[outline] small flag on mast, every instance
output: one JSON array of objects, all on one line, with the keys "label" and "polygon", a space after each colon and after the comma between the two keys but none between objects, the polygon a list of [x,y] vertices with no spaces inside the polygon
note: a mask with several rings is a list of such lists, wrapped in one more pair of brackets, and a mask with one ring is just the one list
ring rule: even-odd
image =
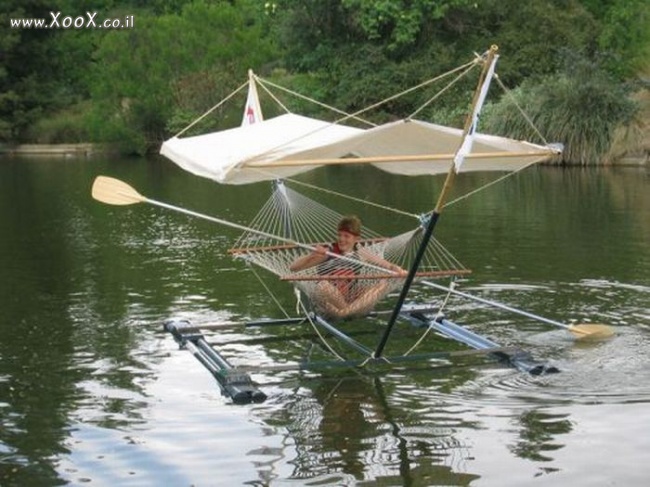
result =
[{"label": "small flag on mast", "polygon": [[479,93],[479,95],[472,114],[471,125],[460,147],[454,157],[455,172],[458,173],[465,158],[471,151],[473,145],[474,135],[477,129],[480,116],[480,112],[483,106],[489,87],[491,81],[493,77],[498,56],[499,55],[495,55],[493,61],[489,67]]},{"label": "small flag on mast", "polygon": [[253,71],[249,69],[249,84],[248,93],[241,126],[246,126],[263,121],[263,117],[258,97]]}]

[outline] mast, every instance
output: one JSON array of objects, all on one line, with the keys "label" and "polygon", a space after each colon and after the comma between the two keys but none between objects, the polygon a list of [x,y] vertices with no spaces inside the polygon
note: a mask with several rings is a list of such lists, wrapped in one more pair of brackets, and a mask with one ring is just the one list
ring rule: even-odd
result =
[{"label": "mast", "polygon": [[466,120],[460,145],[455,154],[453,162],[450,166],[446,179],[437,201],[436,205],[427,222],[422,240],[419,246],[413,263],[406,278],[395,306],[390,317],[385,331],[372,357],[379,358],[383,351],[404,303],[434,230],[436,224],[444,207],[447,196],[454,182],[456,176],[465,158],[471,150],[474,134],[476,130],[481,109],[485,99],[498,57],[497,53],[498,49],[497,45],[492,45],[487,53],[487,57],[479,78],[478,84],[473,97],[472,108]]}]

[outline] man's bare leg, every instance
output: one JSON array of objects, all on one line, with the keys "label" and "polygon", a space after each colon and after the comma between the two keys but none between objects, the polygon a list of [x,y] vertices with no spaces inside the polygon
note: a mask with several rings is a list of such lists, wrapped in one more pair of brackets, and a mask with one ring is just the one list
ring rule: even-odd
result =
[{"label": "man's bare leg", "polygon": [[373,309],[376,304],[384,295],[390,284],[388,280],[385,280],[362,293],[356,300],[339,309],[341,317],[366,314]]}]

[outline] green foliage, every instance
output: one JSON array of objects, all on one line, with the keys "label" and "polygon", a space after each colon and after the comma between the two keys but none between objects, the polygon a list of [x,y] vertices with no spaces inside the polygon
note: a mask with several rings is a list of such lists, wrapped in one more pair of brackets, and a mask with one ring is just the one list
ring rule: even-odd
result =
[{"label": "green foliage", "polygon": [[315,70],[327,70],[329,63],[336,59],[338,48],[346,44],[351,45],[358,41],[356,34],[349,26],[339,0],[279,0],[276,4],[275,12],[271,17],[274,34],[282,46],[284,64],[291,70],[301,72]]},{"label": "green foliage", "polygon": [[368,40],[379,41],[390,51],[400,51],[416,44],[421,35],[426,32],[433,22],[444,18],[450,9],[462,6],[474,5],[475,1],[465,0],[341,0],[343,6],[347,11],[353,25],[363,33]]},{"label": "green foliage", "polygon": [[[444,56],[413,58],[400,62],[387,58],[385,53],[379,46],[363,45],[347,56],[343,55],[328,75],[336,77],[332,96],[336,105],[350,111],[356,111],[377,103],[456,67],[464,61],[470,61],[472,57],[452,60]],[[400,118],[410,117],[417,110],[426,105],[424,109],[418,112],[417,117],[435,122],[461,126],[476,82],[476,77],[471,74],[429,106],[430,99],[449,83],[452,78],[446,78],[421,89],[398,97],[365,114],[373,122],[380,123]],[[444,52],[444,48],[440,47],[440,52]]]},{"label": "green foliage", "polygon": [[[323,1],[296,0],[284,3],[282,30],[290,57],[287,65],[294,70],[310,73],[326,85],[319,90],[327,102],[347,111],[355,111],[464,62],[472,52],[498,44],[502,57],[498,66],[499,75],[510,87],[524,83],[521,92],[528,99],[526,111],[532,110],[541,129],[567,144],[566,160],[583,163],[596,161],[607,151],[615,126],[628,120],[633,108],[624,85],[607,75],[621,73],[634,64],[631,46],[637,46],[637,59],[648,58],[641,46],[647,46],[647,13],[639,8],[641,0],[627,3],[622,0],[487,0],[480,2],[451,2],[364,0]],[[419,118],[462,127],[473,83],[463,82],[447,93],[440,101],[418,113]],[[424,90],[388,104],[370,118],[376,122],[409,115],[426,101],[431,92]],[[507,126],[496,126],[504,133],[525,138],[537,135],[526,131],[524,127],[510,127],[514,119],[498,113],[504,109],[499,105],[493,109],[497,119]],[[566,52],[578,53],[581,68],[570,71],[565,68]],[[618,42],[605,42],[609,32],[616,32]],[[316,21],[327,19],[322,27]],[[600,67],[593,67],[597,59]]]},{"label": "green foliage", "polygon": [[[201,78],[204,74],[220,84],[211,86],[215,98],[242,81],[249,66],[260,66],[272,58],[273,46],[262,34],[261,17],[254,2],[242,2],[236,6],[229,2],[208,3],[198,0],[185,4],[180,15],[139,15],[137,29],[110,32],[104,37],[96,53],[97,67],[93,84],[93,96],[103,117],[112,125],[118,119],[128,131],[139,135],[126,138],[137,143],[129,150],[140,153],[156,148],[168,134],[168,124],[172,119],[176,124],[180,116],[186,116],[196,110],[196,104],[187,102],[199,94],[201,103],[206,101],[206,87]],[[201,111],[210,107],[203,105]]]},{"label": "green foliage", "polygon": [[[135,29],[108,31],[104,30],[6,29],[0,32],[0,141],[77,141],[84,137],[94,141],[118,143],[125,151],[143,153],[157,148],[162,139],[175,134],[242,84],[249,67],[285,86],[342,109],[353,112],[470,60],[473,52],[500,45],[499,75],[510,86],[522,86],[521,92],[533,96],[539,120],[549,117],[548,128],[563,126],[600,139],[593,146],[599,154],[610,138],[612,122],[626,120],[626,91],[620,84],[647,70],[650,57],[649,11],[646,0],[387,0],[137,0],[6,0],[2,6],[7,18],[48,17],[50,10],[73,16],[96,11],[99,18],[135,16]],[[419,118],[461,127],[475,78],[461,82],[435,103],[418,112]],[[442,85],[438,84],[386,104],[366,117],[377,123],[406,116],[425,104]],[[187,134],[239,124],[243,91],[238,103],[222,106]],[[563,67],[564,51],[579,53],[583,60],[602,63],[584,83]],[[578,121],[575,109],[600,93],[604,96],[591,102],[596,109],[581,120],[604,125],[599,134]],[[291,110],[333,120],[338,116],[294,98]],[[580,149],[574,155],[579,160],[596,157]],[[559,123],[560,106],[567,106],[567,120]],[[278,113],[276,108],[262,104],[267,117]],[[616,77],[618,83],[606,77],[604,71]],[[576,138],[571,146],[581,146]]]},{"label": "green foliage", "polygon": [[598,37],[599,46],[603,51],[613,53],[607,66],[608,70],[623,78],[633,76],[644,69],[650,68],[650,9],[647,0],[614,0],[606,11],[603,21],[603,27]]},{"label": "green foliage", "polygon": [[478,8],[468,8],[454,12],[453,21],[449,21],[446,30],[447,37],[453,37],[458,52],[470,52],[480,49],[487,49],[491,44],[499,45],[501,57],[498,66],[498,73],[512,85],[517,85],[527,78],[551,74],[562,68],[562,51],[569,50],[590,55],[595,51],[595,41],[594,34],[597,30],[597,23],[589,12],[584,9],[578,0],[484,0]]},{"label": "green foliage", "polygon": [[528,81],[512,92],[512,97],[504,97],[501,102],[483,111],[481,130],[530,141],[538,139],[536,133],[521,114],[517,105],[529,116],[533,124],[549,142],[559,142],[565,145],[562,162],[585,165],[599,163],[609,151],[616,127],[629,123],[634,117],[638,106],[629,98],[627,88],[614,80],[596,65],[584,59],[572,58],[564,72],[549,76],[537,83]]},{"label": "green foliage", "polygon": [[50,116],[41,118],[34,124],[30,128],[27,134],[27,139],[34,143],[50,144],[65,143],[84,143],[91,140],[91,136],[88,128],[89,120],[88,114],[90,110],[90,103],[86,101],[55,113]]},{"label": "green foliage", "polygon": [[[316,73],[291,73],[284,69],[274,69],[268,77],[269,81],[312,99],[320,101],[331,100],[330,86],[327,79]],[[316,118],[333,121],[338,119],[340,115],[325,107],[320,106],[308,100],[295,96],[274,91],[274,95],[292,112],[302,114]],[[260,93],[260,98],[262,110],[267,119],[284,113],[277,103],[270,101]]]},{"label": "green foliage", "polygon": [[[10,28],[6,25],[0,33],[0,112],[0,140],[15,142],[25,140],[30,125],[43,116],[88,97],[86,68],[90,63],[96,31],[81,30]],[[50,21],[50,12],[60,11],[62,16],[86,15],[82,5],[67,0],[39,1],[8,0],[3,3],[3,20],[8,23],[9,19],[40,18]],[[97,2],[94,8],[101,7],[102,2]]]}]

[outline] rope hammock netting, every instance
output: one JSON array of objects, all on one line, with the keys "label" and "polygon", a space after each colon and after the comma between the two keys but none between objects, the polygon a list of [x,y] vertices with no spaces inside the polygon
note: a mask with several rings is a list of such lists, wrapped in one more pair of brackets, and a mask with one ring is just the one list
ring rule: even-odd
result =
[{"label": "rope hammock netting", "polygon": [[[248,226],[250,230],[243,233],[230,251],[233,256],[267,270],[276,275],[282,280],[292,282],[310,301],[316,312],[331,318],[344,318],[366,314],[389,293],[401,287],[406,273],[395,268],[408,269],[423,237],[422,225],[413,230],[390,238],[386,238],[363,226],[353,251],[343,255],[336,254],[337,226],[344,217],[339,213],[290,188],[282,181],[276,181],[271,196]],[[450,277],[471,273],[457,259],[436,240],[432,239],[428,245],[416,277]],[[327,247],[328,253],[323,262],[300,270],[291,270],[297,260],[309,255],[318,247]],[[272,236],[288,239],[301,244],[282,243]]]}]

